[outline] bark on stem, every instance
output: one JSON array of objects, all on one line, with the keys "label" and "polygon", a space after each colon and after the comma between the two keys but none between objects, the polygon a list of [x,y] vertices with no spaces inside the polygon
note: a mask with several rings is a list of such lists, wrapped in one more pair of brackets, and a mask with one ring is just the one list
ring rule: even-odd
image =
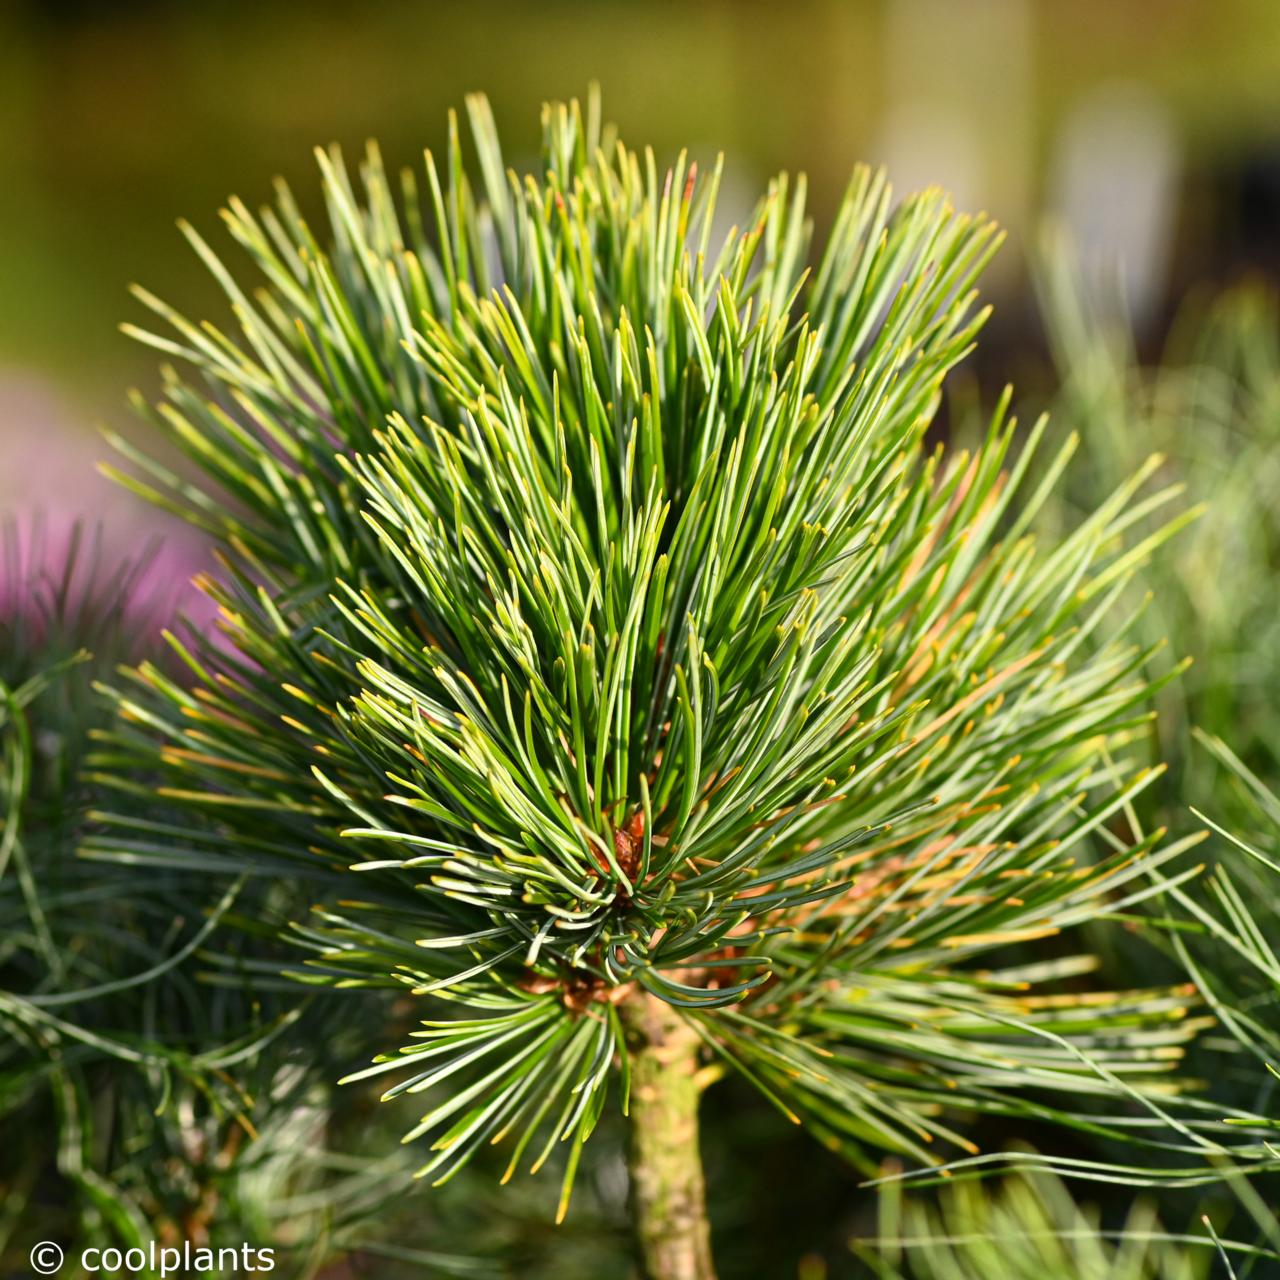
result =
[{"label": "bark on stem", "polygon": [[699,1143],[697,1115],[700,1087],[697,1076],[698,1035],[670,1005],[648,994],[636,993],[621,1005],[631,1055],[630,1124],[630,1169],[634,1227],[643,1280],[715,1280]]}]

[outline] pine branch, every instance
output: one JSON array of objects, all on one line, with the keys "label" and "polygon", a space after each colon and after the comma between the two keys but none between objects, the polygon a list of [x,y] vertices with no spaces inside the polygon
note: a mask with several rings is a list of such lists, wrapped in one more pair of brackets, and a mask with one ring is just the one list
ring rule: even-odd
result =
[{"label": "pine branch", "polygon": [[219,538],[224,569],[206,588],[222,606],[225,638],[179,645],[188,683],[144,663],[112,691],[122,715],[97,775],[125,792],[144,776],[183,818],[155,833],[124,817],[87,843],[92,855],[305,883],[318,909],[291,922],[303,982],[408,992],[422,1014],[411,1044],[348,1077],[386,1082],[388,1099],[432,1091],[433,1103],[406,1137],[427,1145],[420,1173],[444,1182],[487,1143],[509,1143],[512,1170],[567,1148],[565,1194],[615,1080],[625,1105],[630,1058],[622,1014],[654,997],[784,1112],[868,1169],[884,1149],[930,1164],[967,1149],[962,1112],[1046,1119],[1202,1157],[1222,1148],[1217,1120],[1189,1105],[1174,1116],[1178,1058],[1200,1026],[1193,989],[1102,992],[1080,982],[1093,963],[1050,938],[1138,904],[1190,874],[1169,869],[1184,845],[1125,835],[1123,807],[1157,775],[1137,761],[1156,682],[1120,602],[1133,575],[1188,516],[1161,516],[1146,537],[1130,535],[1177,496],[1141,471],[1047,547],[1031,531],[1073,444],[1033,479],[1042,426],[1020,435],[1003,398],[974,454],[925,448],[946,375],[971,348],[985,318],[974,285],[1000,237],[932,191],[895,203],[883,175],[856,170],[825,247],[812,250],[803,181],[773,181],[745,229],[713,242],[718,176],[625,150],[599,122],[598,104],[546,108],[540,173],[506,171],[487,104],[468,102],[482,185],[468,179],[456,120],[446,158],[393,188],[373,147],[354,181],[336,151],[319,154],[329,226],[313,233],[285,189],[258,215],[234,200],[223,217],[257,274],[245,288],[192,230],[187,233],[230,297],[239,335],[194,323],[142,292],[168,333],[138,335],[182,363],[150,419],[194,464],[196,479],[175,477],[124,446],[130,484]]},{"label": "pine branch", "polygon": [[[0,950],[0,1117],[6,1137],[0,1161],[7,1210],[0,1218],[0,1269],[21,1269],[33,1240],[55,1237],[71,1248],[162,1246],[274,1248],[281,1268],[299,1261],[293,1233],[303,1224],[343,1243],[408,1173],[394,1156],[345,1170],[331,1148],[340,1130],[331,1105],[337,1068],[385,1022],[385,1011],[370,1007],[362,1025],[331,995],[299,999],[297,986],[281,987],[281,888],[224,873],[208,876],[75,856],[102,794],[80,776],[84,755],[110,718],[110,707],[92,694],[93,681],[158,640],[165,595],[153,589],[150,560],[113,565],[99,536],[35,523],[6,526],[0,539]],[[154,834],[171,818],[139,779],[137,797],[116,795],[116,819]],[[343,1115],[359,1115],[359,1100],[344,1096]]]},{"label": "pine branch", "polygon": [[949,1185],[938,1205],[888,1192],[881,1195],[879,1230],[875,1238],[855,1243],[857,1257],[878,1280],[981,1280],[997,1275],[1013,1280],[1104,1275],[1111,1280],[1204,1280],[1221,1261],[1224,1276],[1251,1274],[1249,1268],[1262,1258],[1273,1260],[1275,1254],[1247,1243],[1219,1238],[1207,1216],[1202,1229],[1180,1233],[1163,1230],[1150,1204],[1135,1202],[1121,1228],[1108,1227],[1096,1209],[1075,1203],[1065,1185],[1050,1174],[1040,1171],[1007,1176],[994,1190],[983,1184],[961,1181]]}]

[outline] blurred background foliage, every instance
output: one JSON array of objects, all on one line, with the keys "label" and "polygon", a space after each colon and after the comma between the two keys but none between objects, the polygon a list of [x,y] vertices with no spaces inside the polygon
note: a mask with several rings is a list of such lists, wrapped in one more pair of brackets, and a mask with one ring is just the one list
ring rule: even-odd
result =
[{"label": "blurred background foliage", "polygon": [[[0,8],[0,173],[0,510],[21,519],[41,509],[55,532],[74,516],[105,523],[106,556],[158,531],[165,543],[154,563],[175,591],[203,561],[202,548],[93,474],[100,423],[137,437],[123,389],[156,383],[154,356],[117,333],[117,321],[139,317],[124,288],[135,279],[194,314],[222,314],[216,288],[173,225],[183,215],[225,250],[215,211],[233,191],[256,206],[281,174],[315,213],[314,144],[336,141],[353,154],[376,136],[389,165],[418,164],[422,147],[443,147],[445,112],[475,87],[488,92],[515,165],[533,157],[539,102],[602,84],[606,111],[630,143],[652,144],[661,163],[686,145],[699,160],[727,153],[725,204],[735,217],[778,167],[807,172],[814,216],[824,226],[857,159],[886,163],[899,191],[935,182],[1000,219],[1011,237],[984,284],[997,310],[975,363],[954,381],[947,417],[954,433],[1012,377],[1025,419],[1049,407],[1059,436],[1078,429],[1085,442],[1066,498],[1049,517],[1064,528],[1155,448],[1208,514],[1155,566],[1147,630],[1197,660],[1189,676],[1166,689],[1156,751],[1172,762],[1168,783],[1133,820],[1189,828],[1188,801],[1274,857],[1280,840],[1191,727],[1226,741],[1266,788],[1280,789],[1275,589],[1280,529],[1275,493],[1280,449],[1280,28],[1274,0],[970,0],[593,3],[301,3],[13,0]],[[979,1201],[957,1198],[886,1221],[849,1171],[729,1086],[708,1097],[707,1158],[719,1256],[725,1277],[868,1275],[848,1240],[913,1231],[1072,1230],[1131,1223],[1129,1197],[1093,1216],[1042,1183]],[[556,1233],[541,1186],[499,1203],[485,1177],[464,1181],[425,1218],[420,1195],[406,1202],[404,1238],[449,1251],[463,1233],[483,1260],[475,1274],[625,1276],[621,1237],[625,1183],[617,1150],[600,1158],[582,1214]],[[1208,1275],[1213,1257],[1156,1252],[1132,1262],[1132,1275]],[[1276,989],[1241,962],[1251,1018],[1274,1029]],[[914,1276],[981,1275],[982,1255],[916,1258]],[[1250,1062],[1238,1069],[1242,1102],[1269,1108],[1269,1078]],[[1267,869],[1242,860],[1232,868],[1250,901],[1269,897]],[[356,1252],[329,1275],[391,1274],[391,1261]],[[1173,1198],[1158,1207],[1166,1227],[1180,1232],[1203,1205]],[[1040,1275],[1088,1274],[1071,1246],[1059,1271],[1040,1259]],[[1073,248],[1044,251],[1046,224]],[[1091,1267],[1116,1262],[1102,1246]],[[63,1193],[38,1181],[29,1195]],[[1231,856],[1218,840],[1209,861]]]},{"label": "blurred background foliage", "polygon": [[445,111],[476,87],[487,91],[515,162],[533,153],[539,101],[581,93],[594,78],[625,139],[653,145],[661,161],[686,145],[697,155],[727,152],[731,193],[754,191],[778,167],[807,172],[816,219],[830,216],[855,159],[887,163],[900,191],[929,182],[947,186],[961,206],[988,209],[1013,235],[986,284],[999,307],[983,360],[1006,370],[1005,345],[1026,346],[1029,293],[1023,252],[1044,213],[1064,217],[1092,257],[1123,256],[1131,302],[1148,336],[1158,335],[1184,286],[1280,259],[1273,231],[1280,198],[1280,29],[1271,0],[1078,0],[1070,5],[1021,0],[923,0],[676,3],[465,2],[336,4],[325,0],[75,3],[70,0],[12,0],[0,9],[0,429],[5,439],[87,429],[99,417],[122,421],[121,384],[150,376],[151,361],[114,331],[129,311],[122,289],[131,281],[213,307],[215,291],[172,226],[178,215],[217,235],[216,209],[232,191],[256,205],[279,173],[303,193],[314,192],[312,146],[335,140],[353,152],[376,135],[390,164],[417,164],[423,147],[443,144]]}]

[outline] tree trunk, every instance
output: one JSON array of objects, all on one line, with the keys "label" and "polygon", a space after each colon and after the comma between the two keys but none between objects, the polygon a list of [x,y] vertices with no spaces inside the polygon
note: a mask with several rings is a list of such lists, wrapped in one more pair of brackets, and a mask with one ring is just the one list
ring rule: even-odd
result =
[{"label": "tree trunk", "polygon": [[636,993],[621,1005],[631,1057],[630,1120],[630,1172],[634,1227],[643,1280],[715,1280],[699,1143],[697,1112],[700,1090],[697,1074],[698,1036],[674,1008],[649,994]]}]

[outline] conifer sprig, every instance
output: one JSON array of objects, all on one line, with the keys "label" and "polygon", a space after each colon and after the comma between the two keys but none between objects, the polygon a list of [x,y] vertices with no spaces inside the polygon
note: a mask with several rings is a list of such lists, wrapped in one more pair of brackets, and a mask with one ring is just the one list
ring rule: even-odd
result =
[{"label": "conifer sprig", "polygon": [[393,188],[373,147],[354,182],[337,152],[320,152],[329,227],[313,232],[286,189],[259,215],[234,200],[224,218],[259,274],[245,289],[193,230],[187,233],[230,297],[239,335],[192,322],[140,290],[170,334],[135,333],[181,363],[150,416],[199,473],[179,477],[123,444],[129,484],[217,537],[225,571],[211,583],[232,649],[201,636],[176,647],[192,673],[189,687],[143,665],[115,693],[123,717],[100,771],[114,786],[151,786],[190,818],[167,825],[121,817],[90,842],[91,853],[304,882],[318,907],[293,923],[311,982],[404,988],[423,1001],[413,1044],[352,1075],[388,1080],[387,1097],[435,1091],[409,1137],[430,1139],[422,1172],[445,1179],[487,1142],[510,1141],[512,1169],[569,1145],[565,1193],[614,1079],[627,1107],[631,1011],[648,998],[672,1007],[702,1046],[858,1162],[885,1148],[927,1163],[966,1145],[957,1116],[982,1110],[1062,1121],[1200,1151],[1214,1142],[1162,1110],[1183,1043],[1196,1032],[1188,988],[1110,993],[1081,988],[1094,963],[1065,946],[1038,957],[1025,948],[1156,894],[1180,845],[1155,834],[1098,855],[1092,839],[1155,774],[1124,759],[1149,720],[1148,658],[1114,608],[1134,570],[1183,517],[1136,541],[1127,535],[1177,495],[1132,477],[1055,545],[1040,547],[1031,530],[1073,446],[1039,465],[1040,426],[1019,438],[1005,395],[974,455],[925,447],[946,374],[970,349],[985,318],[973,286],[999,239],[988,220],[957,215],[938,191],[895,202],[883,175],[856,170],[824,248],[812,252],[803,180],[775,179],[743,230],[713,231],[719,174],[626,151],[600,122],[598,103],[546,108],[540,172],[521,178],[505,167],[487,104],[468,102],[482,185],[469,182],[456,120],[446,158]]},{"label": "conifer sprig", "polygon": [[[357,1114],[348,1092],[336,1119],[331,1103],[340,1066],[384,1024],[385,1014],[370,1007],[362,1030],[333,994],[299,1000],[297,984],[283,985],[275,902],[291,900],[287,887],[258,878],[207,876],[75,856],[99,793],[82,775],[84,757],[111,710],[92,690],[93,679],[159,645],[164,600],[150,555],[115,563],[98,535],[32,520],[0,526],[0,1099],[1,1271],[20,1271],[34,1240],[53,1237],[72,1247],[142,1248],[186,1239],[192,1248],[273,1247],[281,1273],[312,1275],[298,1236],[347,1244],[408,1173],[384,1152],[366,1163],[334,1150],[344,1118]],[[141,787],[135,797],[112,796],[118,816],[158,827],[157,798]],[[440,1275],[455,1272],[439,1256],[430,1261]]]},{"label": "conifer sprig", "polygon": [[1033,1280],[1041,1276],[1066,1277],[1105,1276],[1110,1280],[1202,1280],[1218,1273],[1230,1280],[1252,1273],[1260,1259],[1274,1260],[1274,1254],[1246,1242],[1220,1238],[1207,1215],[1194,1225],[1196,1230],[1178,1233],[1163,1230],[1152,1205],[1139,1202],[1131,1207],[1121,1229],[1112,1226],[1098,1208],[1076,1205],[1064,1183],[1042,1170],[1009,1175],[995,1186],[959,1180],[947,1187],[938,1205],[904,1198],[892,1183],[879,1199],[880,1231],[875,1239],[855,1243],[855,1253],[876,1280],[984,1280],[997,1275],[1012,1280]]},{"label": "conifer sprig", "polygon": [[[1197,928],[1172,935],[1172,944],[1226,1031],[1264,1065],[1268,1073],[1258,1091],[1258,1111],[1273,1109],[1280,1041],[1272,1021],[1280,994],[1280,943],[1274,889],[1280,870],[1280,797],[1220,739],[1196,730],[1197,745],[1211,754],[1224,773],[1228,786],[1220,786],[1220,793],[1235,792],[1233,809],[1250,820],[1239,833],[1225,829],[1209,815],[1200,815],[1223,839],[1223,858],[1197,886],[1174,889],[1170,896]],[[1273,1152],[1269,1143],[1252,1154],[1263,1159]]]}]

